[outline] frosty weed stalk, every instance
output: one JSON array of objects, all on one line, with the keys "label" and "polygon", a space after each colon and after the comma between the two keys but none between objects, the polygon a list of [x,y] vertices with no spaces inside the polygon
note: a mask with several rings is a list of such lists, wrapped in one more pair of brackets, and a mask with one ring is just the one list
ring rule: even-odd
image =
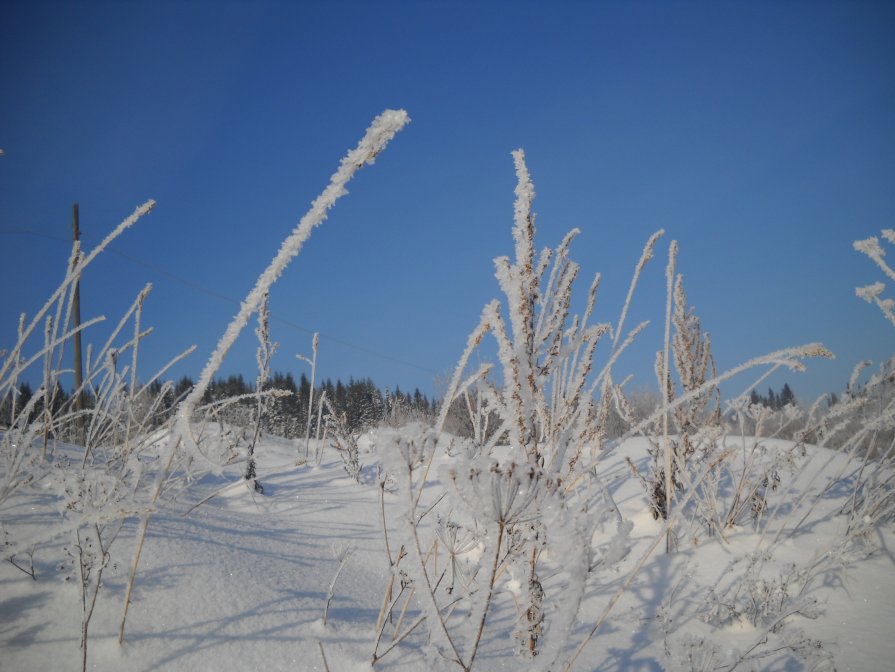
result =
[{"label": "frosty weed stalk", "polygon": [[[157,475],[151,500],[153,506],[160,495],[175,454],[181,448],[201,462],[207,461],[197,447],[190,428],[190,419],[226,355],[252,315],[259,309],[264,297],[289,264],[299,253],[312,231],[326,219],[328,212],[340,197],[348,193],[346,186],[360,168],[367,164],[372,164],[388,143],[410,120],[404,110],[388,110],[375,118],[358,145],[345,156],[325,189],[313,202],[310,209],[283,243],[271,262],[260,276],[242,304],[240,310],[230,323],[207,362],[196,385],[178,407],[173,428],[163,452],[165,466]],[[119,631],[119,642],[123,641],[128,607],[151,514],[145,514],[142,519],[135,553],[132,562]],[[218,465],[211,465],[217,471]]]}]

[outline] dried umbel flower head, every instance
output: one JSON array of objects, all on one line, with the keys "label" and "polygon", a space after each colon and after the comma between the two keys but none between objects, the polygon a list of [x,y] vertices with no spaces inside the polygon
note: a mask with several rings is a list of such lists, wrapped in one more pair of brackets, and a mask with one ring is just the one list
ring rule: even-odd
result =
[{"label": "dried umbel flower head", "polygon": [[504,527],[534,520],[538,515],[538,505],[547,494],[558,492],[559,481],[547,476],[544,470],[537,466],[512,463],[504,466],[492,462],[486,469],[473,465],[461,470],[452,467],[448,473],[457,491],[470,509],[485,519]]}]

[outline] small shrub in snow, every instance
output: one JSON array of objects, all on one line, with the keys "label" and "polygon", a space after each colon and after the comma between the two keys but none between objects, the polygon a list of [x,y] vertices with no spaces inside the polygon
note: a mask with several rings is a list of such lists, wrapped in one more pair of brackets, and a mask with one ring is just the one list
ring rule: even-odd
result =
[{"label": "small shrub in snow", "polygon": [[348,429],[346,414],[335,410],[324,396],[321,400],[321,406],[325,406],[328,412],[325,418],[325,423],[327,434],[331,439],[333,448],[337,451],[343,462],[347,474],[356,481],[360,482],[362,467],[359,456],[359,448],[356,435]]}]

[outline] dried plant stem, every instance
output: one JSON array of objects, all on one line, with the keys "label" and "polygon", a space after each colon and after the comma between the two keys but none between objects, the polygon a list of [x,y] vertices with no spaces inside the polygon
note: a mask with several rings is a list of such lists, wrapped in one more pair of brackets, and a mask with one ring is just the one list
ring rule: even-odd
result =
[{"label": "dried plant stem", "polygon": [[[118,529],[109,541],[105,547],[102,542],[102,531],[98,524],[94,523],[94,530],[100,555],[99,565],[96,569],[96,576],[91,590],[83,572],[83,548],[80,552],[79,562],[81,566],[82,598],[84,615],[82,619],[81,630],[82,672],[86,672],[87,666],[88,632],[90,622],[95,609],[98,594],[102,585],[102,575],[109,558],[108,550],[121,528],[121,523],[119,523]],[[91,592],[89,606],[87,602],[87,592]],[[81,548],[79,538],[79,548]]]},{"label": "dried plant stem", "polygon": [[435,593],[435,588],[432,584],[426,566],[431,550],[431,546],[425,557],[423,557],[419,536],[417,523],[415,519],[415,510],[416,506],[412,491],[412,473],[408,467],[408,488],[407,493],[409,500],[408,520],[411,532],[413,558],[418,566],[425,585],[424,597],[430,601],[432,606],[432,613],[438,616],[437,624],[444,639],[450,647],[455,661],[463,667],[462,659],[451,636],[446,624],[441,616]]},{"label": "dried plant stem", "polygon": [[395,625],[395,632],[393,637],[393,641],[398,637],[402,625],[407,611],[411,603],[413,595],[416,593],[412,588],[405,601]]},{"label": "dried plant stem", "polygon": [[[833,358],[832,353],[819,343],[811,343],[806,345],[776,351],[763,356],[754,358],[708,380],[698,387],[681,395],[669,403],[667,407],[660,407],[653,413],[630,429],[618,439],[615,445],[622,445],[626,440],[643,432],[648,426],[657,421],[662,413],[671,411],[698,397],[723,382],[749,369],[765,365],[783,365],[795,370],[804,370],[804,365],[798,360],[810,357],[818,357]],[[583,469],[591,469],[598,465],[598,459],[594,459],[591,463],[585,465]]]},{"label": "dried plant stem", "polygon": [[[281,245],[279,250],[263,273],[259,276],[254,287],[242,303],[239,311],[230,323],[204,367],[197,383],[178,406],[176,417],[166,448],[168,454],[165,460],[165,467],[156,475],[156,486],[152,501],[154,506],[160,494],[177,450],[182,445],[195,457],[204,462],[208,461],[194,445],[190,445],[190,422],[193,412],[201,401],[222,361],[273,284],[282,274],[288,265],[298,254],[314,229],[326,219],[328,212],[340,197],[347,194],[346,185],[363,165],[371,164],[388,143],[410,120],[405,110],[386,110],[373,121],[358,145],[345,156],[325,189],[313,202],[310,209]],[[127,591],[119,634],[119,643],[123,642],[125,622],[133,584],[139,563],[142,547],[151,516],[148,512],[143,519],[138,543],[132,563],[132,569]],[[217,470],[218,465],[210,465]],[[12,358],[18,357],[15,351]]]},{"label": "dried plant stem", "polygon": [[[394,608],[406,589],[403,585],[400,591],[392,599],[391,595],[394,581],[394,576],[391,577],[380,611],[380,615],[376,625],[377,638],[374,644],[373,659],[374,661],[378,659],[378,648],[385,630],[386,623],[388,619],[387,615],[391,613]],[[397,638],[399,631],[397,626],[393,637],[393,641]],[[404,609],[402,609],[401,615],[403,618]]]},{"label": "dried plant stem", "polygon": [[[19,331],[19,337],[0,369],[0,380],[6,380],[11,367],[18,364],[22,348],[37,325],[60,297],[62,297],[89,264],[107,247],[110,242],[119,236],[155,206],[155,201],[150,200],[138,207],[131,215],[125,219],[87,255],[79,260],[75,254],[73,258],[77,260],[77,264],[72,264],[63,281],[41,309],[36,313],[26,328],[23,324]],[[83,330],[89,324],[82,324],[80,329],[76,329],[69,332],[69,336],[62,336],[61,341],[67,340],[74,332]]]},{"label": "dried plant stem", "polygon": [[7,558],[7,561],[15,567],[27,575],[31,577],[33,581],[37,581],[36,572],[34,567],[33,556],[33,551],[29,553],[30,565],[30,569],[26,569],[15,561],[15,556],[13,555]]},{"label": "dried plant stem", "polygon": [[485,600],[476,635],[472,647],[468,663],[465,665],[460,664],[467,672],[471,670],[483,633],[493,594],[500,557],[500,551],[504,535],[505,525],[503,521],[498,521],[498,532],[495,547],[495,551],[490,572]]},{"label": "dried plant stem", "polygon": [[336,583],[352,552],[352,550],[349,546],[341,555],[340,562],[336,572],[329,586],[323,616],[323,625],[326,626],[330,604],[334,596],[335,588]]},{"label": "dried plant stem", "polygon": [[[669,404],[670,384],[670,333],[673,296],[673,283],[677,250],[677,241],[672,241],[669,251],[669,259],[666,271],[666,282],[667,286],[666,307],[661,389],[663,407],[667,408]],[[669,412],[667,409],[662,415],[664,464],[665,496],[665,512],[667,520],[671,518],[673,489],[672,464],[673,458],[672,454],[673,448],[668,435],[668,420]],[[666,535],[666,553],[670,553],[672,549],[672,530],[669,525]]]},{"label": "dried plant stem", "polygon": [[380,655],[374,655],[371,665],[375,665],[377,661],[382,659],[391,651],[395,648],[418,627],[426,620],[426,616],[421,616],[414,622],[412,626],[397,639],[392,642]]},{"label": "dried plant stem", "polygon": [[392,596],[395,578],[393,573],[389,579],[383,598],[376,624],[374,629],[377,633],[377,640],[374,646],[374,657],[385,626],[385,623],[403,589],[399,593],[398,597],[392,600]]},{"label": "dried plant stem", "polygon": [[[385,486],[386,484],[384,479],[380,483],[380,514],[386,553],[390,568],[395,564],[391,553],[388,533],[384,498]],[[399,551],[399,560],[403,550],[403,545]]]},{"label": "dried plant stem", "polygon": [[[125,595],[122,617],[120,623],[118,641],[120,646],[124,641],[125,625],[141,554],[152,513],[148,512],[143,515],[139,532],[134,556],[132,560],[131,569]],[[164,479],[158,479],[151,503],[152,507],[156,504],[164,485]],[[170,470],[177,448],[176,444],[174,449],[170,450],[167,461],[162,471],[166,474]]]},{"label": "dried plant stem", "polygon": [[311,368],[310,393],[309,392],[308,412],[305,441],[305,461],[309,460],[309,454],[310,436],[312,421],[314,392],[316,369],[318,347],[319,343],[319,333],[315,332],[312,339],[312,357],[309,359],[301,355],[296,355],[297,358],[309,364]]},{"label": "dried plant stem", "polygon": [[330,672],[330,669],[328,665],[323,645],[322,641],[318,641],[318,645],[322,660],[325,672]]}]

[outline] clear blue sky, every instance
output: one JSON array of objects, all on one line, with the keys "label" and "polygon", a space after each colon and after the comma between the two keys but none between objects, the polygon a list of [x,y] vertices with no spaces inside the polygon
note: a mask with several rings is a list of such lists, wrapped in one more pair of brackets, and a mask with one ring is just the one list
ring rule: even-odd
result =
[{"label": "clear blue sky", "polygon": [[[524,147],[536,187],[540,246],[555,246],[572,226],[583,229],[571,254],[582,266],[579,297],[597,270],[604,274],[596,318],[614,322],[645,239],[659,227],[668,231],[639,291],[632,320],[654,320],[616,372],[636,375],[632,386],[654,387],[653,354],[662,344],[664,254],[672,237],[682,245],[679,263],[690,299],[711,335],[721,369],[770,350],[818,340],[837,352],[837,361],[812,363],[808,373],[783,375],[801,399],[843,387],[856,360],[892,355],[895,334],[875,309],[854,297],[854,287],[880,279],[870,262],[851,249],[852,241],[895,226],[895,7],[892,3],[436,2],[28,2],[0,5],[0,240],[3,294],[0,303],[0,347],[9,347],[20,311],[33,314],[63,274],[69,248],[71,203],[79,202],[84,240],[95,242],[149,197],[159,206],[88,270],[82,284],[83,314],[117,320],[146,281],[154,283],[144,319],[156,330],[143,347],[144,375],[193,343],[199,351],[172,373],[196,375],[257,276],[372,118],[385,108],[406,108],[414,120],[373,166],[363,171],[272,292],[273,336],[281,345],[274,369],[308,371],[293,355],[310,353],[311,332],[321,331],[319,375],[334,379],[370,377],[379,385],[439,393],[485,303],[498,293],[491,259],[512,252],[513,150]],[[249,328],[221,371],[254,377],[254,337]]]}]

